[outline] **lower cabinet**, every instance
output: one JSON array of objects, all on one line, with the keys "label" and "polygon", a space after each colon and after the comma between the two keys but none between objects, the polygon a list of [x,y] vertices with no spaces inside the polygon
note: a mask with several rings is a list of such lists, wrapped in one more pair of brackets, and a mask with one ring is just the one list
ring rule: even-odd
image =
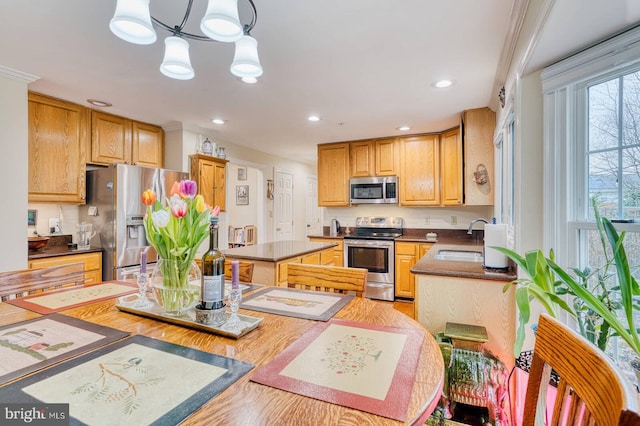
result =
[{"label": "lower cabinet", "polygon": [[[311,242],[317,242],[334,243],[338,244],[323,258],[322,258],[320,263],[324,265],[344,266],[344,249],[343,240],[341,239],[328,238],[310,237],[309,240]],[[329,257],[328,255],[332,255]]]},{"label": "lower cabinet", "polygon": [[82,262],[85,266],[85,284],[88,285],[102,282],[102,252],[92,252],[94,253],[70,254],[72,255],[57,256],[31,260],[29,262],[29,269],[38,269],[42,268],[62,265]]},{"label": "lower cabinet", "polygon": [[433,245],[433,243],[401,242],[395,242],[395,296],[401,298],[406,298],[415,299],[415,275],[411,273],[411,269],[417,262]]}]

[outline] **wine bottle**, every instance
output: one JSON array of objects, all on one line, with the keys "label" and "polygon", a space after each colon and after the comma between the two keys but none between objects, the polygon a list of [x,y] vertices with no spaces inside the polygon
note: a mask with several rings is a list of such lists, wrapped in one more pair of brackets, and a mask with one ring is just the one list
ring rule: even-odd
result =
[{"label": "wine bottle", "polygon": [[224,307],[224,279],[225,259],[224,255],[218,248],[218,217],[213,215],[210,219],[210,225],[209,229],[210,233],[209,249],[202,257],[202,273],[201,296],[201,301],[199,309],[219,309]]}]

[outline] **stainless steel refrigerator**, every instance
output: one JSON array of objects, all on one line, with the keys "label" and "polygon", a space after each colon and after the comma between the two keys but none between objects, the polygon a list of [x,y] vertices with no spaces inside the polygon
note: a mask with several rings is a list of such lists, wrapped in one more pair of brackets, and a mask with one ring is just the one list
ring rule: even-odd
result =
[{"label": "stainless steel refrigerator", "polygon": [[189,178],[187,173],[170,170],[119,164],[99,169],[87,171],[87,204],[81,209],[80,220],[92,223],[103,250],[103,280],[130,278],[139,269],[141,252],[147,251],[147,262],[152,263],[157,260],[157,252],[147,242],[143,223],[146,207],[142,202],[141,195],[147,189],[155,190],[158,201],[163,202],[168,195],[174,182]]}]

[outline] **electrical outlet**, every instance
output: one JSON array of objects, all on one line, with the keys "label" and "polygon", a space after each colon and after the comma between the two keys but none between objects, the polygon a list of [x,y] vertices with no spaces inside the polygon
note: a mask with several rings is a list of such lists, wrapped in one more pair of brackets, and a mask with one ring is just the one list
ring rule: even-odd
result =
[{"label": "electrical outlet", "polygon": [[425,225],[429,225],[430,223],[430,217],[426,217],[425,220]]},{"label": "electrical outlet", "polygon": [[49,228],[50,234],[58,233],[61,231],[60,224],[60,219],[58,218],[49,218]]},{"label": "electrical outlet", "polygon": [[451,224],[453,225],[457,225],[457,216],[453,215],[451,217]]}]

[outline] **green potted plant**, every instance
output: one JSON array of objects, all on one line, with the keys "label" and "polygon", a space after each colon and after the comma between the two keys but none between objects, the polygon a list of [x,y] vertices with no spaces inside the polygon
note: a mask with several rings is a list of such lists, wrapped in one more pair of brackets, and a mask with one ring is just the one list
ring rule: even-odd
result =
[{"label": "green potted plant", "polygon": [[[531,251],[523,257],[506,248],[494,247],[510,258],[527,273],[529,277],[516,280],[506,285],[504,291],[511,285],[516,285],[516,301],[519,311],[519,323],[514,350],[515,357],[520,353],[524,339],[524,328],[530,319],[530,301],[537,299],[551,316],[556,317],[560,309],[566,311],[577,321],[579,332],[604,351],[610,337],[618,336],[626,342],[639,359],[640,357],[640,329],[635,322],[635,317],[640,311],[640,287],[632,272],[623,243],[625,233],[618,234],[610,219],[600,217],[595,200],[592,203],[594,207],[597,227],[605,256],[605,265],[592,271],[589,267],[582,270],[572,269],[574,276],[555,263],[553,251],[546,258],[540,250]],[[572,305],[567,304],[563,297],[566,293],[572,297]]]}]

